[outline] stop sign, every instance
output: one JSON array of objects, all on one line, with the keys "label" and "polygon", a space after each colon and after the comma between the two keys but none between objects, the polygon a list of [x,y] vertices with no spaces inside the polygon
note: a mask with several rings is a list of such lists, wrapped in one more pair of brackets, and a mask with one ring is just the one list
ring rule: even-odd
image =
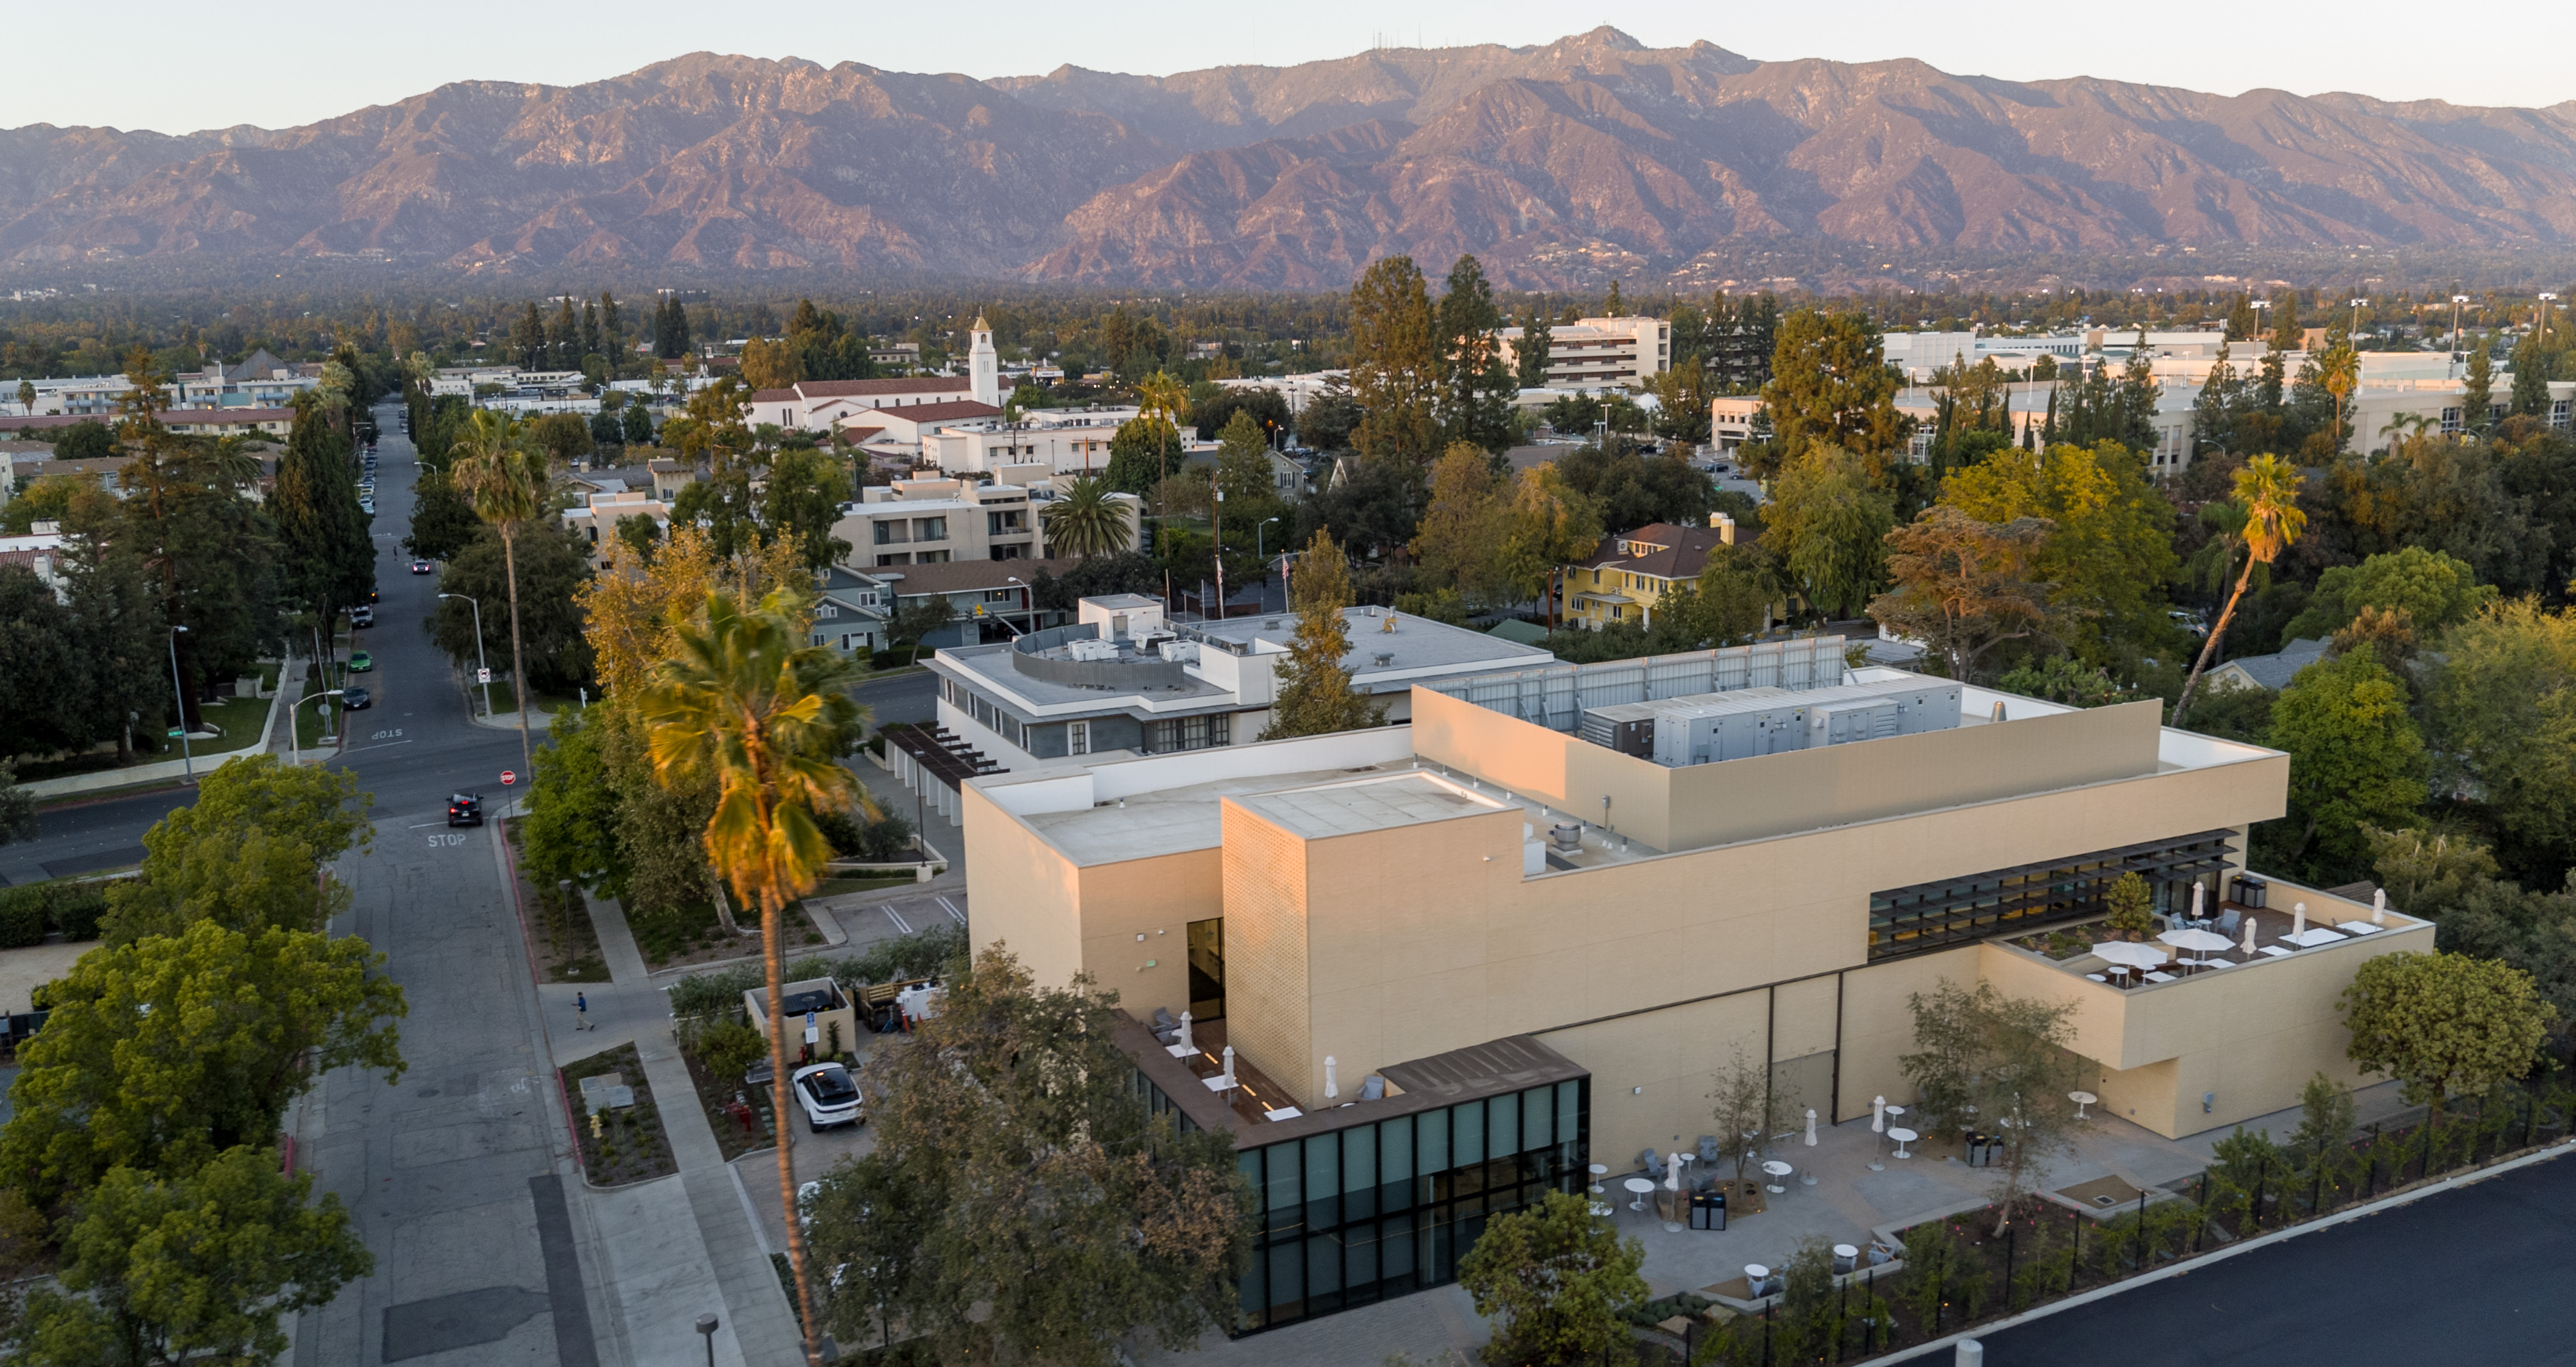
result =
[{"label": "stop sign", "polygon": [[509,786],[515,783],[515,773],[512,771],[504,770],[500,776],[500,780],[504,786]]}]

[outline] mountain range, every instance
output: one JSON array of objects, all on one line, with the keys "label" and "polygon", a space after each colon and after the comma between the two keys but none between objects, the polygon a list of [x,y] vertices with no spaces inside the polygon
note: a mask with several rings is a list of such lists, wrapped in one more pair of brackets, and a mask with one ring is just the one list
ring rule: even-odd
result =
[{"label": "mountain range", "polygon": [[2020,82],[1947,74],[1920,62],[1755,61],[1709,43],[1653,50],[1606,26],[1543,46],[1387,50],[1287,67],[1231,66],[1155,78],[1078,69],[992,80],[698,53],[577,87],[465,81],[294,129],[231,128],[178,135],[42,125],[0,131],[0,262],[26,265],[350,257],[469,272],[523,274],[569,266],[904,271],[1040,282],[1297,289],[1345,286],[1372,258],[1403,251],[1436,267],[1471,251],[1503,282],[1527,288],[1692,278],[1720,254],[1762,244],[2001,254],[2347,246],[2507,249],[2576,246],[2576,101],[2527,110],[2259,90],[2231,97],[2089,78]]}]

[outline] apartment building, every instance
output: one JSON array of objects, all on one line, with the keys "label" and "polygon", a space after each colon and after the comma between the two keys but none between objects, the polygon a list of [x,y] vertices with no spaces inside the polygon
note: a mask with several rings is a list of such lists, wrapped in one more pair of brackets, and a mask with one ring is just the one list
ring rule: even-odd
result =
[{"label": "apartment building", "polygon": [[[917,429],[921,464],[952,476],[989,475],[1009,467],[1036,466],[1052,474],[1097,474],[1107,469],[1112,441],[1120,427],[1141,413],[1133,405],[1033,410],[1010,422],[1000,410],[980,411]],[[1182,428],[1181,451],[1195,444],[1195,429]],[[880,419],[871,415],[858,421],[874,424]]]},{"label": "apartment building", "polygon": [[[1005,472],[1021,482],[926,478],[904,480],[863,490],[863,502],[846,506],[832,533],[852,546],[847,563],[860,569],[967,561],[1046,558],[1043,542],[1043,511],[1063,492],[1043,466],[1020,466]],[[1142,501],[1132,494],[1110,496],[1125,512],[1131,546],[1139,544]]]},{"label": "apartment building", "polygon": [[[1544,384],[1552,388],[1643,387],[1671,365],[1671,327],[1667,320],[1640,316],[1587,318],[1552,327]],[[1522,329],[1513,326],[1500,331],[1506,365],[1517,366]]]},{"label": "apartment building", "polygon": [[581,504],[568,509],[562,515],[563,524],[586,546],[594,568],[602,572],[614,570],[627,553],[618,533],[620,524],[634,517],[650,520],[657,532],[667,530],[671,521],[670,505],[647,489],[619,488],[588,493]]},{"label": "apartment building", "polygon": [[[1431,684],[1413,691],[1411,724],[1207,751],[1116,757],[964,778],[961,800],[976,942],[1006,945],[1045,984],[1084,974],[1118,988],[1141,1095],[1189,1124],[1230,1136],[1257,1195],[1256,1253],[1237,1329],[1262,1329],[1448,1281],[1487,1215],[1586,1184],[1589,1162],[1630,1171],[1638,1154],[1707,1132],[1710,1076],[1742,1048],[1827,1125],[1918,1099],[1898,1060],[1916,1047],[1907,1001],[1946,980],[2063,1005],[2100,1108],[2166,1137],[2200,1133],[2294,1105],[2311,1075],[2358,1084],[2335,1000],[2370,957],[2432,947],[2431,923],[2276,879],[2249,884],[2242,860],[2248,826],[2284,813],[2287,755],[2162,727],[2155,702],[2079,710],[1890,669],[1844,669],[1841,641],[1829,637],[1597,665],[1553,665]],[[2145,878],[2159,913],[2187,912],[2195,889],[2243,948],[2134,979],[2084,950],[2114,879]],[[1146,1034],[1155,1012],[1192,1016],[1189,1043]],[[1622,711],[1642,706],[1653,739],[1641,751]]]}]

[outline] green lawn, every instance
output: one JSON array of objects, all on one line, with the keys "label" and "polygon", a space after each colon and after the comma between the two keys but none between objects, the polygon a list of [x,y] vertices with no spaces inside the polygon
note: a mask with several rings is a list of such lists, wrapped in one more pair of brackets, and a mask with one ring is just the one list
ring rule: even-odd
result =
[{"label": "green lawn", "polygon": [[199,729],[220,731],[219,739],[190,742],[194,754],[223,753],[257,745],[264,739],[264,726],[272,704],[269,700],[237,697],[205,705],[200,710],[201,724]]}]

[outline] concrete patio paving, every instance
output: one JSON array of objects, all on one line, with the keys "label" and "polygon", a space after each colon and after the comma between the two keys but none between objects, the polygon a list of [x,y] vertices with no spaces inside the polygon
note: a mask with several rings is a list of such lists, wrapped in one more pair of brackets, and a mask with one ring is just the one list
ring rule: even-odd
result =
[{"label": "concrete patio paving", "polygon": [[[1899,1161],[1865,1115],[1837,1126],[1820,1126],[1815,1148],[1793,1135],[1764,1155],[1793,1163],[1816,1185],[1789,1176],[1764,1212],[1734,1218],[1725,1231],[1671,1231],[1653,1211],[1633,1212],[1621,1183],[1638,1172],[1613,1173],[1601,1179],[1619,1233],[1636,1239],[1646,1252],[1641,1272],[1653,1297],[1698,1290],[1741,1277],[1746,1263],[1781,1267],[1810,1239],[1864,1246],[1880,1232],[1987,1202],[1997,1186],[1997,1172],[1964,1164],[1957,1139],[1921,1139],[1908,1146],[1914,1157]],[[1491,1334],[1464,1291],[1452,1285],[1238,1339],[1210,1335],[1185,1354],[1138,1352],[1138,1361],[1257,1367],[1327,1361],[1377,1363],[1401,1352],[1415,1364],[1470,1360]],[[2112,1175],[2141,1188],[2185,1181],[2202,1172],[2233,1125],[2170,1141],[2121,1118],[2100,1116],[2049,1171],[2044,1184],[2050,1191]],[[2387,1123],[2410,1115],[2393,1082],[2354,1093],[2359,1124]],[[2248,1121],[2243,1128],[2285,1139],[2299,1123],[2299,1111],[2287,1110]],[[1875,1156],[1884,1170],[1869,1170]]]}]

